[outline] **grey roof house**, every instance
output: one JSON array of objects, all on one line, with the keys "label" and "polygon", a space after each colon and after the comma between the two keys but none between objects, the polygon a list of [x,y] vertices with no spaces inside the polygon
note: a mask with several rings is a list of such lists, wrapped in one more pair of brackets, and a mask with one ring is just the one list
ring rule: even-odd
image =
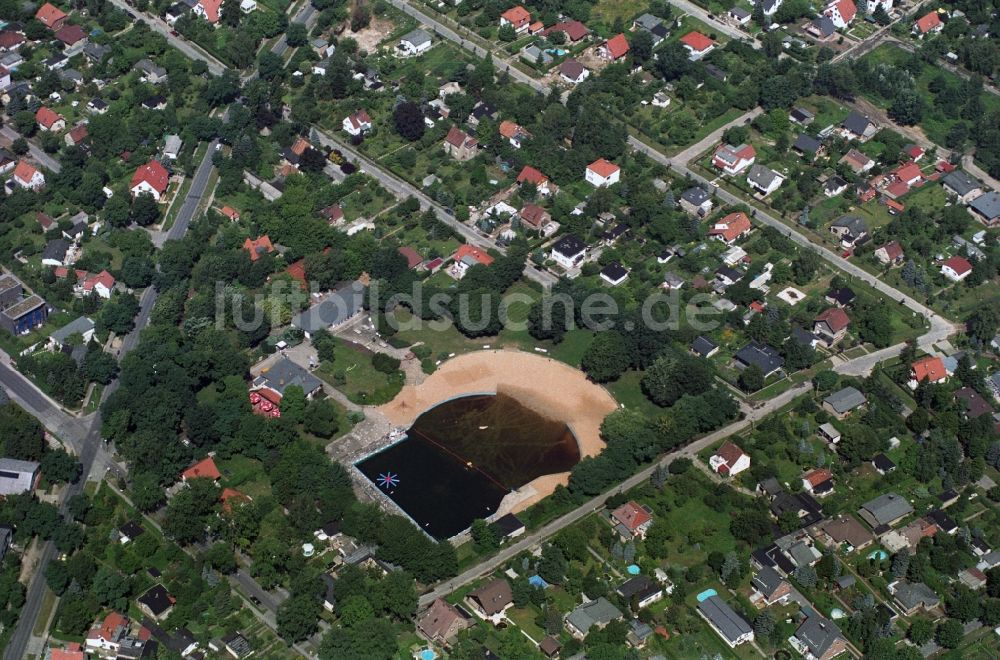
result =
[{"label": "grey roof house", "polygon": [[322,381],[302,367],[287,358],[282,357],[269,368],[262,372],[253,382],[254,387],[267,387],[283,395],[285,390],[288,386],[295,385],[300,386],[308,398],[322,387]]},{"label": "grey roof house", "polygon": [[755,341],[752,341],[735,354],[738,368],[744,368],[754,365],[760,368],[766,378],[783,367],[784,360],[775,349],[769,346]]},{"label": "grey roof house", "polygon": [[321,330],[328,330],[338,327],[356,316],[362,309],[365,291],[365,287],[357,281],[328,295],[323,301],[296,315],[292,320],[292,325],[302,330],[307,338]]},{"label": "grey roof house", "polygon": [[731,648],[754,639],[754,633],[748,622],[738,614],[724,601],[717,595],[713,595],[700,602],[698,606],[698,612]]},{"label": "grey roof house", "polygon": [[921,582],[913,583],[902,581],[896,581],[888,585],[889,592],[893,595],[896,602],[906,615],[910,615],[921,609],[925,610],[932,609],[940,604],[940,599],[936,593],[925,584]]},{"label": "grey roof house", "polygon": [[863,393],[851,385],[831,394],[823,400],[823,407],[839,417],[843,417],[866,403],[866,399]]},{"label": "grey roof house", "polygon": [[611,622],[622,618],[622,613],[609,601],[603,597],[594,600],[579,606],[567,615],[566,621],[567,627],[573,636],[581,639],[586,636],[592,627],[602,628]]},{"label": "grey roof house", "polygon": [[973,210],[980,220],[989,226],[994,226],[1000,222],[1000,193],[989,191],[977,197],[970,202],[969,208]]},{"label": "grey roof house", "polygon": [[36,462],[4,457],[0,459],[0,495],[14,495],[30,491],[35,488],[40,464]]},{"label": "grey roof house", "polygon": [[874,529],[889,525],[913,513],[914,509],[905,498],[895,493],[886,493],[862,505],[859,511],[859,516]]},{"label": "grey roof house", "polygon": [[967,202],[979,195],[982,191],[981,184],[964,171],[956,169],[941,178],[941,182],[946,191],[952,193],[962,201]]},{"label": "grey roof house", "polygon": [[63,346],[71,335],[78,334],[82,336],[85,344],[93,336],[95,327],[94,321],[87,317],[81,316],[51,333],[49,337],[50,346],[54,348],[59,348]]},{"label": "grey roof house", "polygon": [[790,643],[805,657],[830,659],[846,651],[846,642],[839,628],[831,621],[810,610],[807,618],[801,623],[794,636],[789,639]]}]

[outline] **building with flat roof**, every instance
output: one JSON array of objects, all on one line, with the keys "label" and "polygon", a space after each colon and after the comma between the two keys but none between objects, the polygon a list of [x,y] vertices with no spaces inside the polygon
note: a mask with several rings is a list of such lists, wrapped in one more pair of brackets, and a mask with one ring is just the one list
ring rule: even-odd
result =
[{"label": "building with flat roof", "polygon": [[0,459],[0,495],[15,495],[33,490],[37,485],[40,464],[33,461],[27,461],[6,457]]}]

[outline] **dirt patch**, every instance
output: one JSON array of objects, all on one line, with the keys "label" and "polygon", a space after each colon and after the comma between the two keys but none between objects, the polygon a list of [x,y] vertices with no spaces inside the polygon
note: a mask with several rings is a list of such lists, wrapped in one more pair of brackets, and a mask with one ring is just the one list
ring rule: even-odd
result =
[{"label": "dirt patch", "polygon": [[595,45],[587,48],[578,54],[575,59],[582,64],[594,74],[598,73],[609,65],[610,61],[597,53],[600,44]]},{"label": "dirt patch", "polygon": [[[424,411],[446,400],[471,393],[502,392],[515,398],[524,405],[550,418],[565,421],[577,439],[581,457],[593,456],[601,452],[605,445],[600,436],[600,425],[606,415],[616,409],[617,404],[607,390],[589,381],[582,372],[556,360],[516,350],[492,350],[466,354],[448,361],[417,386],[407,384],[393,401],[378,408],[394,425],[408,427]],[[557,484],[567,484],[569,472],[539,477],[505,498],[498,514],[521,510],[553,492]]]},{"label": "dirt patch", "polygon": [[349,28],[344,31],[342,37],[348,37],[356,41],[359,49],[371,53],[375,51],[380,43],[384,41],[395,29],[395,24],[391,21],[382,17],[373,17],[369,25],[365,28],[358,32],[352,32]]}]

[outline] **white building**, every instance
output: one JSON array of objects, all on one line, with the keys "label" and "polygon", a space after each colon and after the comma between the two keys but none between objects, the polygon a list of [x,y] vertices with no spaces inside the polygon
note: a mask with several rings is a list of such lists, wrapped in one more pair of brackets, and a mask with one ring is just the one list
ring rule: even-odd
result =
[{"label": "white building", "polygon": [[620,168],[616,165],[602,158],[588,165],[585,172],[585,178],[587,182],[596,187],[602,187],[614,185],[619,182],[620,176]]}]

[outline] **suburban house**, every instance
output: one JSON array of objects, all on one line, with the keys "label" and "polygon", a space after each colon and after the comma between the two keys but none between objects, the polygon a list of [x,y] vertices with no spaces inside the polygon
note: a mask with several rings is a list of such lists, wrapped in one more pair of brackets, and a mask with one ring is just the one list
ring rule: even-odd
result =
[{"label": "suburban house", "polygon": [[596,187],[604,187],[613,185],[619,182],[620,178],[620,167],[602,158],[600,158],[587,166],[585,173],[585,178],[587,182]]},{"label": "suburban house", "polygon": [[81,52],[88,42],[87,34],[81,26],[77,25],[66,25],[55,32],[56,39],[64,44],[64,49],[63,53],[69,57],[73,57]]},{"label": "suburban house", "polygon": [[613,286],[618,286],[627,280],[629,271],[618,262],[612,262],[603,268],[599,274],[602,280]]},{"label": "suburban house", "polygon": [[736,368],[741,369],[754,365],[760,368],[765,378],[769,377],[782,369],[784,361],[778,352],[772,347],[753,340],[735,354]]},{"label": "suburban house", "polygon": [[829,422],[820,425],[817,431],[818,433],[823,439],[832,444],[838,444],[842,436],[839,430]]},{"label": "suburban house", "polygon": [[93,320],[89,318],[81,316],[62,327],[51,333],[48,339],[47,346],[50,350],[61,350],[66,344],[69,338],[74,335],[79,335],[82,340],[81,344],[86,344],[93,338],[95,330],[95,324]]},{"label": "suburban house", "polygon": [[914,509],[905,498],[895,493],[886,493],[862,505],[858,513],[862,520],[869,524],[877,534],[887,530],[892,524],[913,513]]},{"label": "suburban house", "polygon": [[598,56],[608,60],[615,61],[625,56],[629,51],[629,44],[624,35],[620,33],[598,46],[597,51]]},{"label": "suburban house", "polygon": [[969,208],[973,215],[987,226],[992,228],[1000,224],[1000,193],[993,191],[989,191],[977,197],[970,202]]},{"label": "suburban house", "polygon": [[834,306],[827,309],[822,312],[814,319],[813,328],[813,334],[820,338],[826,345],[827,347],[831,347],[838,343],[845,335],[850,322],[850,318],[842,308]]},{"label": "suburban house", "polygon": [[972,264],[964,257],[956,255],[944,261],[941,266],[941,272],[945,277],[954,282],[959,282],[965,279],[972,271]]},{"label": "suburban house", "polygon": [[273,253],[275,249],[268,235],[265,234],[255,239],[246,238],[242,247],[248,254],[251,262],[255,262],[263,256],[269,254]]},{"label": "suburban house", "polygon": [[642,539],[651,526],[653,521],[651,509],[647,506],[641,505],[633,500],[621,505],[610,514],[610,519],[618,535],[627,540],[637,537]]},{"label": "suburban house", "polygon": [[221,16],[221,11],[223,0],[197,0],[197,3],[191,8],[194,14],[203,18],[208,22],[213,25],[217,24]]},{"label": "suburban house", "polygon": [[459,632],[469,627],[471,623],[456,607],[448,603],[443,599],[437,597],[429,607],[416,618],[416,629],[424,638],[431,642],[447,646]]},{"label": "suburban house", "polygon": [[863,219],[857,216],[850,216],[846,215],[839,218],[831,224],[830,231],[840,239],[841,245],[844,249],[851,249],[868,238],[868,229],[867,225]]},{"label": "suburban house", "polygon": [[839,195],[846,191],[849,185],[847,181],[838,175],[832,175],[826,182],[823,187],[824,195],[831,198]]},{"label": "suburban house", "polygon": [[975,419],[983,415],[993,412],[992,408],[988,402],[974,389],[966,386],[955,392],[955,399],[960,402],[965,412],[966,419]]},{"label": "suburban house", "polygon": [[111,611],[98,626],[88,631],[84,644],[88,652],[103,652],[113,654],[117,654],[122,641],[129,633],[129,620],[121,613]]},{"label": "suburban house", "polygon": [[939,14],[936,10],[932,10],[915,21],[912,28],[912,33],[922,38],[928,34],[937,33],[943,30],[944,25],[940,18]]},{"label": "suburban house", "polygon": [[253,655],[254,651],[249,641],[238,631],[234,631],[220,638],[226,652],[231,656],[237,660],[241,660]]},{"label": "suburban house", "polygon": [[894,600],[906,616],[911,616],[920,611],[926,611],[936,608],[940,603],[940,599],[932,589],[922,582],[914,583],[898,580],[888,584],[888,589]]},{"label": "suburban house", "polygon": [[753,591],[749,600],[755,605],[763,602],[763,606],[782,605],[786,604],[792,592],[791,586],[773,567],[766,566],[756,572],[751,582]]},{"label": "suburban house", "polygon": [[49,29],[53,31],[57,31],[62,28],[69,15],[64,12],[50,3],[46,2],[38,9],[35,15],[36,19]]},{"label": "suburban house", "polygon": [[734,648],[746,642],[752,642],[754,638],[753,630],[747,621],[739,615],[724,601],[717,595],[713,595],[698,603],[698,612],[709,624],[730,648]]},{"label": "suburban house", "polygon": [[861,174],[868,171],[874,167],[876,163],[875,161],[856,149],[851,149],[837,162],[845,164],[856,174]]},{"label": "suburban house", "polygon": [[500,16],[499,23],[500,27],[509,26],[513,27],[516,33],[521,33],[526,31],[530,24],[530,13],[522,6],[515,6],[503,12]]},{"label": "suburban house", "polygon": [[169,180],[169,175],[165,168],[158,161],[152,160],[136,169],[130,183],[130,193],[134,197],[140,194],[151,194],[158,202],[167,189]]},{"label": "suburban house", "polygon": [[141,59],[135,64],[135,68],[143,73],[143,80],[151,84],[158,84],[167,81],[167,71],[163,68],[158,66],[148,59]]},{"label": "suburban house", "polygon": [[517,185],[520,186],[529,183],[535,187],[539,194],[547,196],[556,191],[555,184],[549,184],[549,178],[530,165],[525,165],[517,176]]},{"label": "suburban house", "polygon": [[895,470],[897,466],[891,459],[883,453],[879,453],[872,457],[871,464],[877,473],[883,476],[887,475]]},{"label": "suburban house", "polygon": [[624,616],[612,603],[602,596],[595,600],[590,601],[579,606],[566,616],[566,626],[572,636],[582,640],[592,628],[602,629],[613,621],[620,620]]},{"label": "suburban house", "polygon": [[574,43],[579,41],[589,35],[590,31],[582,22],[575,20],[568,20],[559,22],[544,30],[541,35],[547,37],[554,32],[562,32],[570,42]]},{"label": "suburban house", "polygon": [[17,335],[27,334],[30,330],[43,324],[48,317],[49,308],[44,299],[35,294],[25,294],[22,283],[13,276],[1,276],[0,281],[0,326],[12,334]]},{"label": "suburban house", "polygon": [[191,479],[200,478],[207,478],[217,482],[222,477],[212,457],[208,456],[185,470],[181,474],[181,479],[184,483]]},{"label": "suburban house", "polygon": [[942,383],[946,381],[948,376],[943,360],[939,357],[935,356],[927,356],[912,363],[911,368],[911,375],[909,383],[910,388],[915,390],[919,383],[926,381],[929,383]]},{"label": "suburban house", "polygon": [[964,171],[956,169],[944,175],[941,179],[942,185],[947,192],[954,196],[961,202],[967,204],[972,200],[982,194],[982,188],[980,183]]},{"label": "suburban house", "polygon": [[852,516],[844,515],[837,518],[825,521],[811,530],[813,536],[824,543],[848,546],[850,552],[863,549],[872,543],[875,538],[873,534]]},{"label": "suburban house", "polygon": [[499,126],[499,132],[509,143],[514,149],[520,149],[525,140],[530,139],[531,135],[528,131],[516,123],[508,120],[503,120]]},{"label": "suburban house", "polygon": [[[877,125],[864,115],[857,111],[851,111],[849,115],[844,119],[840,126],[840,134],[846,139],[853,139],[863,142],[873,137],[878,130]],[[840,0],[840,2],[845,2],[850,3],[852,0]]]},{"label": "suburban house", "polygon": [[550,257],[560,266],[568,270],[578,266],[585,256],[587,249],[587,245],[578,237],[572,234],[566,234],[559,239],[553,246],[550,252]]},{"label": "suburban house", "polygon": [[523,535],[526,531],[526,527],[524,523],[512,513],[508,513],[493,521],[492,526],[505,540],[516,538]]},{"label": "suburban house", "polygon": [[20,159],[14,169],[13,182],[22,188],[37,191],[44,187],[45,183],[45,178],[43,173],[29,163]]},{"label": "suburban house", "polygon": [[571,84],[579,84],[589,77],[589,70],[583,64],[572,58],[568,58],[559,67],[559,74],[563,80]]},{"label": "suburban house", "polygon": [[452,264],[448,271],[451,276],[456,279],[462,279],[470,268],[477,265],[489,266],[494,262],[494,258],[481,249],[471,245],[462,244],[451,257]]},{"label": "suburban house", "polygon": [[715,152],[712,159],[712,165],[730,175],[736,175],[754,164],[756,156],[756,150],[752,145],[744,144],[733,146],[727,144],[719,147]]},{"label": "suburban house", "polygon": [[478,152],[478,141],[474,138],[470,137],[466,132],[452,125],[443,143],[444,151],[457,161],[467,161],[476,156]]},{"label": "suburban house", "polygon": [[141,610],[147,615],[151,617],[155,620],[166,618],[169,614],[175,602],[175,598],[170,595],[162,584],[156,584],[148,590],[137,599]]},{"label": "suburban house", "polygon": [[881,246],[874,251],[874,255],[877,260],[884,265],[897,265],[902,262],[904,255],[904,251],[902,246],[899,242],[894,240],[887,243]]},{"label": "suburban house", "polygon": [[730,441],[725,441],[709,459],[709,464],[712,470],[724,476],[734,476],[750,468],[751,462],[750,456],[739,447]]},{"label": "suburban house", "polygon": [[823,153],[825,149],[821,142],[817,139],[807,134],[803,133],[798,135],[795,141],[792,145],[792,150],[796,152],[801,156],[811,162],[819,155]]},{"label": "suburban house", "polygon": [[790,644],[806,658],[813,660],[828,660],[847,652],[847,643],[838,627],[831,621],[811,610],[807,617],[799,626],[793,636],[789,638]]},{"label": "suburban house", "polygon": [[[550,214],[543,207],[533,204],[525,204],[518,213],[523,224],[537,231],[545,231],[551,223],[552,219]],[[547,233],[544,235],[551,235]]]},{"label": "suburban house", "polygon": [[406,34],[402,37],[397,45],[397,49],[401,55],[408,56],[413,56],[418,55],[428,50],[432,44],[432,39],[430,34],[422,29],[418,28]]},{"label": "suburban house", "polygon": [[745,26],[750,23],[752,17],[752,13],[741,7],[736,6],[729,10],[728,15],[730,19],[740,26]]},{"label": "suburban house", "polygon": [[0,496],[15,495],[31,491],[35,489],[41,476],[40,471],[40,463],[4,457],[0,461]]},{"label": "suburban house", "polygon": [[357,111],[345,117],[342,123],[342,127],[345,132],[352,136],[360,136],[372,130],[372,122],[370,117],[364,109],[358,109]]},{"label": "suburban house", "polygon": [[49,132],[60,132],[65,129],[66,123],[63,117],[49,108],[42,106],[36,111],[35,117],[37,124],[42,131]]},{"label": "suburban house", "polygon": [[750,169],[746,179],[748,184],[762,196],[766,196],[780,187],[785,179],[777,172],[758,164],[754,164]]},{"label": "suburban house", "polygon": [[81,280],[75,288],[75,292],[81,295],[95,294],[101,298],[106,300],[110,299],[111,295],[115,288],[116,284],[116,280],[107,270],[103,270],[99,273],[95,274],[89,274]]},{"label": "suburban house", "polygon": [[831,394],[824,399],[823,406],[825,410],[839,419],[843,419],[856,409],[866,404],[866,398],[859,390],[852,386],[848,386]]},{"label": "suburban house", "polygon": [[707,191],[699,186],[694,186],[684,191],[680,197],[679,204],[681,208],[690,214],[702,217],[710,213],[713,206],[712,198]]},{"label": "suburban house", "polygon": [[680,42],[688,51],[690,61],[696,61],[701,59],[714,49],[716,44],[713,40],[697,31],[693,31],[686,34],[680,38]]},{"label": "suburban house", "polygon": [[831,471],[826,468],[817,468],[803,475],[802,480],[803,489],[811,494],[815,497],[822,497],[833,492],[833,476]]},{"label": "suburban house", "polygon": [[640,610],[664,598],[664,590],[662,586],[647,576],[638,575],[629,579],[618,587],[616,591],[624,600]]},{"label": "suburban house", "polygon": [[507,580],[499,578],[491,581],[468,594],[467,601],[477,615],[484,619],[495,621],[502,620],[504,612],[513,605],[513,597],[511,587]]},{"label": "suburban house", "polygon": [[708,231],[709,236],[721,241],[727,245],[732,245],[740,238],[750,233],[752,227],[750,219],[744,212],[740,211],[729,214],[712,226]]},{"label": "suburban house", "polygon": [[719,345],[710,339],[702,335],[696,338],[691,345],[691,350],[697,355],[706,359],[710,358],[717,353],[720,349]]},{"label": "suburban house", "polygon": [[837,29],[844,29],[852,22],[857,13],[857,8],[852,0],[833,0],[824,9],[823,14],[829,18]]}]

